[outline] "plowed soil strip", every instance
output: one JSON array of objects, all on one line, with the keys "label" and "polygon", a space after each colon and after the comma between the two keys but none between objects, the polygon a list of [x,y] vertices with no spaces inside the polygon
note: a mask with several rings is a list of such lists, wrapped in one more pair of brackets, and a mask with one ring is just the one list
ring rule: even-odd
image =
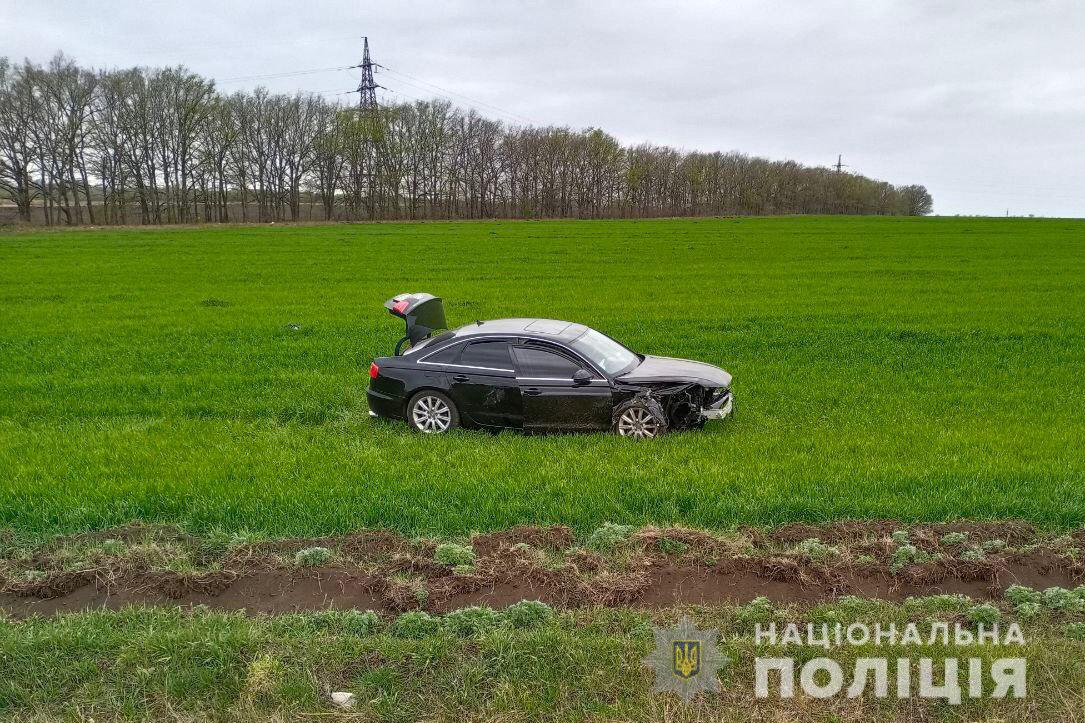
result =
[{"label": "plowed soil strip", "polygon": [[[557,585],[521,579],[463,580],[465,589],[432,601],[426,608],[437,613],[474,605],[501,608],[521,600],[540,600],[563,609],[594,604],[656,608],[685,604],[742,604],[762,595],[779,604],[824,602],[845,594],[897,602],[909,596],[960,593],[976,599],[998,598],[1007,585],[1018,583],[1041,589],[1052,586],[1072,587],[1077,582],[1070,572],[1054,569],[1042,572],[1027,566],[1015,564],[990,581],[947,578],[935,583],[906,583],[888,576],[845,576],[826,584],[776,580],[750,572],[728,572],[692,567],[667,567],[651,572],[646,583],[616,592],[603,586],[598,591],[602,599],[596,601]],[[0,606],[16,617],[98,609],[119,609],[132,604],[188,607],[201,604],[213,609],[273,614],[328,609],[357,609],[394,613],[403,609],[380,593],[381,581],[358,570],[321,568],[308,570],[276,569],[242,574],[219,591],[186,590],[166,593],[153,577],[107,584],[96,580],[54,597],[0,593]]]},{"label": "plowed soil strip", "polygon": [[[908,537],[917,549],[937,549],[946,532],[967,532],[975,545],[994,538],[1022,546],[970,562],[947,555],[890,569],[895,543],[888,537],[901,525],[888,521],[740,531],[749,548],[737,553],[735,541],[692,530],[646,528],[625,542],[624,556],[601,555],[572,547],[574,537],[566,527],[518,528],[474,537],[471,543],[478,557],[468,572],[433,562],[433,543],[407,540],[383,530],[317,540],[281,540],[237,549],[221,561],[221,571],[185,574],[141,569],[120,564],[94,570],[50,571],[31,582],[7,579],[0,594],[0,607],[14,617],[98,609],[117,609],[133,604],[188,607],[202,604],[213,609],[272,614],[329,609],[373,610],[389,614],[419,608],[438,613],[474,605],[501,608],[521,600],[541,600],[559,608],[602,606],[666,607],[685,604],[742,604],[762,595],[779,604],[830,601],[845,594],[897,602],[909,596],[958,593],[977,599],[997,599],[1009,585],[1074,587],[1085,577],[1080,554],[1054,548],[1020,523],[932,525],[912,527]],[[348,563],[301,569],[282,562],[298,550],[319,543],[337,551]],[[797,539],[839,544],[844,553],[819,562],[788,547]],[[93,535],[95,539],[137,537],[130,528]],[[681,545],[681,554],[665,554],[668,545]],[[1083,535],[1070,536],[1070,546],[1078,547]],[[47,567],[49,549],[41,550],[41,562]],[[195,544],[191,538],[175,537],[185,544]]]}]

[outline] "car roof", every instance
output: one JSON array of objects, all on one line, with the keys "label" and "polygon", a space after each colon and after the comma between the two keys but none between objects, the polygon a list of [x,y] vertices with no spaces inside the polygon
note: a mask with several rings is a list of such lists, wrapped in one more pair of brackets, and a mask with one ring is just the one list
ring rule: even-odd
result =
[{"label": "car roof", "polygon": [[475,322],[454,330],[456,337],[461,338],[480,336],[513,335],[538,338],[569,341],[583,334],[587,329],[586,325],[560,320],[532,318],[508,318]]}]

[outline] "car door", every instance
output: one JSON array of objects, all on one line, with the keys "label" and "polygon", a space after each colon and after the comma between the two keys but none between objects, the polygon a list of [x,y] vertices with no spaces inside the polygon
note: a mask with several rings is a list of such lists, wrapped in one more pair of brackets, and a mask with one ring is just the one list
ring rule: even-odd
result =
[{"label": "car door", "polygon": [[[612,393],[609,381],[569,353],[555,346],[526,343],[513,348],[523,408],[523,426],[525,430],[536,431],[552,430],[577,431],[609,429],[612,415]],[[574,380],[574,375],[581,371],[583,379]]]},{"label": "car door", "polygon": [[450,394],[462,417],[476,424],[491,427],[505,427],[520,428],[522,421],[521,394],[515,373],[508,340],[483,340],[465,343],[455,363],[445,365],[449,378]]}]

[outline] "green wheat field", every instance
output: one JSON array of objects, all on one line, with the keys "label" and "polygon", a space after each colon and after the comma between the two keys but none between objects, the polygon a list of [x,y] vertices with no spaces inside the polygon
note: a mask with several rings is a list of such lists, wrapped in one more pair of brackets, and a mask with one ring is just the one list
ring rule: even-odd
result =
[{"label": "green wheat field", "polygon": [[[224,530],[273,535],[314,535],[377,526],[413,533],[460,534],[526,523],[564,523],[585,531],[603,522],[677,524],[710,527],[889,516],[909,521],[1020,517],[1050,528],[1085,523],[1085,222],[1066,220],[914,218],[696,219],[692,220],[496,222],[7,232],[0,235],[0,525],[27,539],[139,521],[177,523],[194,532]],[[467,431],[436,439],[368,419],[365,395],[369,360],[389,353],[403,329],[380,305],[397,292],[440,294],[452,325],[505,316],[553,317],[587,323],[645,353],[697,358],[732,371],[738,414],[733,420],[639,444],[607,435],[536,437]]]}]

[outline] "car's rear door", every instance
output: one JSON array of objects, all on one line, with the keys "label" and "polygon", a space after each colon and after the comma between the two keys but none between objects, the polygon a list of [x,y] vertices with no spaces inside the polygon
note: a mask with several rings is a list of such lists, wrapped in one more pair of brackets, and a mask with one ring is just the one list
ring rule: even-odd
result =
[{"label": "car's rear door", "polygon": [[[527,342],[512,348],[523,407],[523,425],[525,430],[534,431],[558,430],[579,431],[609,429],[612,415],[612,393],[610,382],[567,351],[553,345]],[[591,378],[579,383],[573,380],[573,376],[579,369],[590,373]]]},{"label": "car's rear door", "polygon": [[484,340],[465,343],[454,364],[444,365],[448,376],[450,394],[462,417],[477,424],[492,427],[505,427],[520,428],[522,419],[521,396],[510,352],[509,340]]}]

